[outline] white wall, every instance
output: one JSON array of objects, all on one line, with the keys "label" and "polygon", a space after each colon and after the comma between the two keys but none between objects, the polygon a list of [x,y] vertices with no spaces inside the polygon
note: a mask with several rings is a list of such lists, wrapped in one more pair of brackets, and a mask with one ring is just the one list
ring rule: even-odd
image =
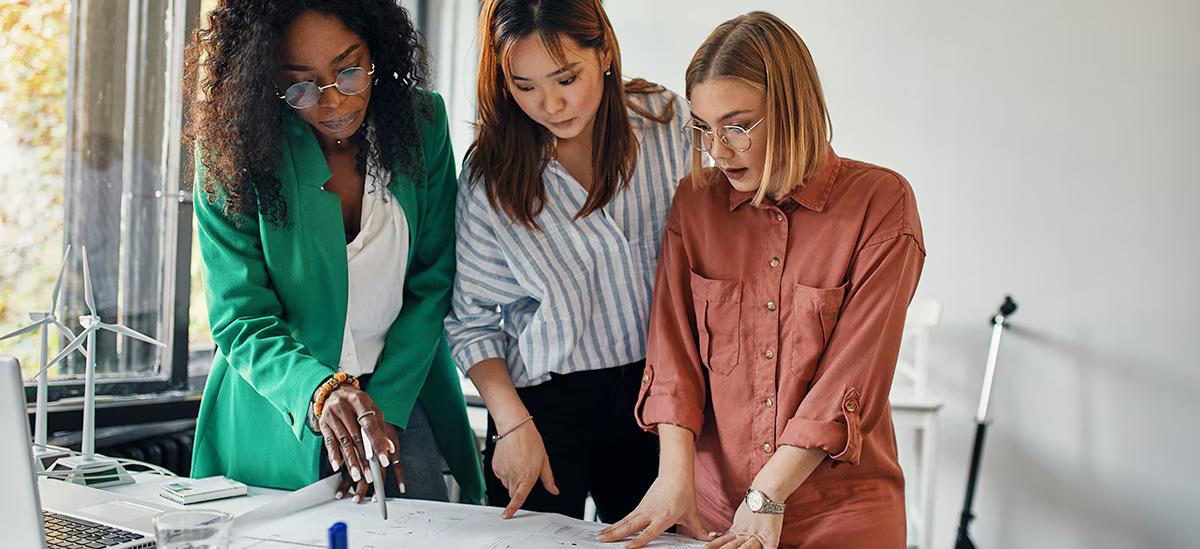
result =
[{"label": "white wall", "polygon": [[682,92],[683,72],[695,48],[715,24],[751,9],[771,10],[794,26],[808,43],[821,73],[834,124],[834,146],[840,154],[898,169],[913,184],[922,214],[929,254],[919,294],[945,301],[944,323],[936,332],[932,391],[944,397],[936,546],[951,547],[962,495],[988,335],[987,320],[1007,291],[1022,305],[1003,347],[992,407],[994,423],[986,452],[974,531],[983,548],[1121,548],[1196,547],[1200,542],[1200,428],[1199,369],[1200,291],[1200,223],[1193,211],[1200,202],[1200,181],[1194,164],[1200,145],[1200,3],[1192,1],[1035,1],[869,0],[847,1],[609,0],[605,3],[622,43],[626,76],[645,76]]}]

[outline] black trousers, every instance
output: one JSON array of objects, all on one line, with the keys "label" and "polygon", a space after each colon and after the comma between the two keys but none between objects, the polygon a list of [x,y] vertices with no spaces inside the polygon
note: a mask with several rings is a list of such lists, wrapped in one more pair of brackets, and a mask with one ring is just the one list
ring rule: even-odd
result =
[{"label": "black trousers", "polygon": [[[586,497],[590,494],[595,502],[599,520],[610,523],[618,521],[634,509],[658,475],[658,438],[637,426],[634,411],[644,369],[644,360],[625,366],[560,375],[555,373],[550,380],[534,387],[518,388],[517,392],[532,415],[543,440],[560,495],[555,496],[547,492],[539,479],[522,508],[527,510],[558,513],[577,518],[583,518]],[[507,490],[495,475],[492,464],[495,448],[490,436],[496,433],[496,425],[489,415],[487,444],[484,453],[484,473],[489,505],[505,507],[510,501]]]}]

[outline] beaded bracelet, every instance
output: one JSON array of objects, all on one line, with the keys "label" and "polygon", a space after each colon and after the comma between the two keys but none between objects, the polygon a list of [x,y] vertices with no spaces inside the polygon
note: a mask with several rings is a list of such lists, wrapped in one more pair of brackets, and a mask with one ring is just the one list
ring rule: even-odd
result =
[{"label": "beaded bracelet", "polygon": [[357,389],[360,388],[359,379],[344,372],[337,372],[332,376],[325,380],[319,387],[313,399],[313,411],[315,416],[319,419],[323,411],[325,402],[330,394],[335,390],[343,385],[351,385]]}]

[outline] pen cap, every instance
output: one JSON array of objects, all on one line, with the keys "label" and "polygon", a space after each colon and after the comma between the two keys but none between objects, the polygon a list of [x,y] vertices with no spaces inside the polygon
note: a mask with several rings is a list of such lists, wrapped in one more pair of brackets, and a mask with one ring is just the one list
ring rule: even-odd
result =
[{"label": "pen cap", "polygon": [[328,530],[328,545],[329,549],[348,549],[348,540],[347,527],[346,523],[340,521],[333,524]]}]

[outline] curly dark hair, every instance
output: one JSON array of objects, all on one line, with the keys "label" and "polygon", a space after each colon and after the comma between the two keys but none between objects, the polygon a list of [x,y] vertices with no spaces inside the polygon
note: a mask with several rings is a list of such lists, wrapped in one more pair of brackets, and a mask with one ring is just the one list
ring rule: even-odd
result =
[{"label": "curly dark hair", "polygon": [[380,166],[399,171],[419,182],[423,164],[416,115],[430,117],[431,105],[414,105],[416,87],[425,83],[429,73],[427,53],[419,33],[406,10],[394,0],[222,0],[209,16],[208,25],[195,30],[185,56],[184,95],[188,119],[182,135],[187,152],[200,155],[206,174],[202,189],[213,204],[219,194],[224,198],[223,213],[236,222],[260,214],[274,226],[288,225],[287,205],[281,194],[281,183],[275,174],[281,158],[279,143],[283,133],[283,109],[290,108],[277,97],[275,80],[278,62],[274,54],[287,26],[303,13],[310,10],[334,16],[366,42],[376,67],[375,83],[362,126],[351,139],[358,143],[358,172],[365,175],[369,166]]}]

